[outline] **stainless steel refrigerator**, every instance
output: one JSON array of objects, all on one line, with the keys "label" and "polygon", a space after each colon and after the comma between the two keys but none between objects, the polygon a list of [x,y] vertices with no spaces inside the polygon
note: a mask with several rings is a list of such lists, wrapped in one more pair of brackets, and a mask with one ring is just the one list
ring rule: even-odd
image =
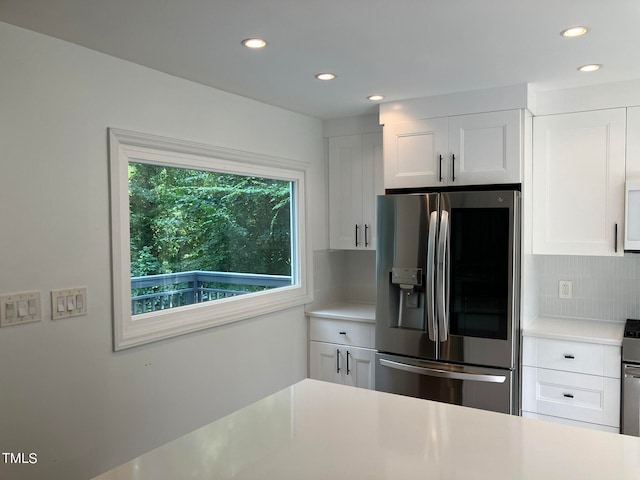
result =
[{"label": "stainless steel refrigerator", "polygon": [[375,368],[377,390],[517,415],[519,402],[519,325],[520,193],[515,190],[388,195],[378,197],[376,345],[378,351]]}]

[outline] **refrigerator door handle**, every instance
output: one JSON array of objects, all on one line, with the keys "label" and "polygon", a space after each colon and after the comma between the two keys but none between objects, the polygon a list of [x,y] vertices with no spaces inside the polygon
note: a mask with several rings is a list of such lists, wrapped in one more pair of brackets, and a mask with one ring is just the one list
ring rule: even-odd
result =
[{"label": "refrigerator door handle", "polygon": [[476,381],[488,383],[504,383],[506,380],[506,376],[502,375],[496,375],[477,373],[471,371],[467,372],[451,371],[436,368],[422,367],[417,366],[380,358],[379,361],[380,365],[387,367],[423,375],[451,379],[459,380]]},{"label": "refrigerator door handle", "polygon": [[439,240],[437,274],[437,294],[438,324],[439,338],[442,343],[448,340],[448,335],[449,321],[447,309],[448,298],[448,272],[449,222],[449,211],[442,210],[439,236]]},{"label": "refrigerator door handle", "polygon": [[438,211],[433,211],[430,215],[427,253],[426,280],[426,294],[427,298],[425,304],[427,311],[428,336],[430,341],[436,341],[436,330],[435,293],[434,274],[435,270],[436,240],[437,231]]}]

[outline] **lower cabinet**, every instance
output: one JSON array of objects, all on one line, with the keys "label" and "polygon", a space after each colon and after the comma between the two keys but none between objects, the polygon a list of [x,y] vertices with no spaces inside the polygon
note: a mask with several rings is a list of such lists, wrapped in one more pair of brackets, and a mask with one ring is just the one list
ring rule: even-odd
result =
[{"label": "lower cabinet", "polygon": [[374,368],[375,350],[344,345],[310,341],[310,378],[370,389],[374,389]]},{"label": "lower cabinet", "polygon": [[526,337],[523,340],[522,398],[522,413],[524,417],[534,418],[600,430],[619,433],[620,421],[620,347],[616,346],[562,340]]},{"label": "lower cabinet", "polygon": [[309,372],[310,378],[370,389],[375,389],[375,378],[374,365],[376,352],[373,348],[374,325],[368,323],[310,317]]}]

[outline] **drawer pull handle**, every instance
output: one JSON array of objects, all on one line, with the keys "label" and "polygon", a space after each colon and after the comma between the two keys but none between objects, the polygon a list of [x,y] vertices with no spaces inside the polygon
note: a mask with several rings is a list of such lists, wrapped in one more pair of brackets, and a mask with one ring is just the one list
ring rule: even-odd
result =
[{"label": "drawer pull handle", "polygon": [[574,355],[569,354],[565,354],[564,357],[566,359],[575,359]]},{"label": "drawer pull handle", "polygon": [[348,333],[345,331],[340,331],[339,334],[341,335],[345,335]]},{"label": "drawer pull handle", "polygon": [[574,395],[572,394],[566,393],[562,395],[566,398],[574,398]]}]

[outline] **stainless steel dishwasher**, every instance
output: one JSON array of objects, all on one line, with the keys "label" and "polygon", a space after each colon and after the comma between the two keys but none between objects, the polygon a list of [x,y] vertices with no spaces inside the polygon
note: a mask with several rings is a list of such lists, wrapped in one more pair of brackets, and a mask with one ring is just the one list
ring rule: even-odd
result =
[{"label": "stainless steel dishwasher", "polygon": [[640,320],[627,320],[625,326],[622,347],[622,384],[621,407],[621,433],[634,436],[640,436]]}]

